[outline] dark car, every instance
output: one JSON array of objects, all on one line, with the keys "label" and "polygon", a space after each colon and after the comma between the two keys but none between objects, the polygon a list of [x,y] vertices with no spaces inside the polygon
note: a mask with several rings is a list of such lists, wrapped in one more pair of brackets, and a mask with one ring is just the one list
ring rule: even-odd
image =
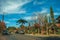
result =
[{"label": "dark car", "polygon": [[2,33],[2,35],[9,35],[9,34],[8,30],[3,30]]},{"label": "dark car", "polygon": [[14,33],[19,34],[19,32],[17,31]]}]

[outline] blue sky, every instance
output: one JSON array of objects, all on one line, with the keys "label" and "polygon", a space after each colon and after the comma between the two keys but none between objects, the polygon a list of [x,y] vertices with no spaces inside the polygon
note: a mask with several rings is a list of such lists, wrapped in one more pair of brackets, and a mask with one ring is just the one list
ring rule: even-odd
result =
[{"label": "blue sky", "polygon": [[60,16],[60,0],[0,0],[0,19],[1,21],[2,17],[3,12],[5,16],[4,19],[5,22],[7,27],[9,26],[13,26],[17,27],[15,26],[19,27],[19,25],[16,25],[16,22],[17,20],[22,18],[28,21],[29,19],[31,21],[33,19],[31,19],[34,13],[39,13],[37,12],[42,13],[47,13],[49,16],[50,10],[50,6],[54,7],[53,8],[54,13],[55,17],[56,18],[59,14]]}]

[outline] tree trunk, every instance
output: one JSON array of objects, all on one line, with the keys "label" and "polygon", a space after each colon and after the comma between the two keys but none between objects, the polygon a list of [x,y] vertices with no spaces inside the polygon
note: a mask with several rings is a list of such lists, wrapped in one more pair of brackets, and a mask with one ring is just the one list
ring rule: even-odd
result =
[{"label": "tree trunk", "polygon": [[38,33],[39,35],[39,31],[40,31],[38,27]]}]

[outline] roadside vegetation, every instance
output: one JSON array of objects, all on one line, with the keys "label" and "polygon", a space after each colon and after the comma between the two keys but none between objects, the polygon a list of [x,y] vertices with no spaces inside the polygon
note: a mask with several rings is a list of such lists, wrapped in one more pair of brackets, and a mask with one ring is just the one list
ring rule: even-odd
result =
[{"label": "roadside vegetation", "polygon": [[[48,34],[46,35],[53,34],[60,34],[60,30],[59,32],[60,28],[60,16],[57,16],[59,17],[55,19],[54,16],[54,12],[52,7],[50,7],[50,13],[48,17],[48,13],[35,13],[32,15],[37,16],[37,20],[33,20],[32,22],[27,21],[23,19],[19,19],[18,22],[18,23],[22,24],[20,25],[20,30],[25,30],[25,33],[30,34]],[[26,28],[23,24],[27,23],[28,23],[28,26]],[[36,17],[33,18],[32,16],[32,19],[35,19]],[[59,26],[58,24],[59,22]],[[57,25],[56,26],[56,24],[57,24]]]},{"label": "roadside vegetation", "polygon": [[[32,15],[36,16],[36,17],[32,17],[31,19],[35,19],[37,20],[31,20],[33,21],[31,22],[23,19],[19,19],[17,22],[19,26],[20,24],[19,28],[13,27],[9,27],[6,29],[10,32],[15,32],[21,30],[25,30],[23,31],[27,34],[40,34],[44,35],[45,33],[45,35],[54,34],[60,34],[60,16],[58,16],[55,20],[54,16],[54,12],[52,7],[50,7],[50,14],[48,16],[48,13],[35,13]],[[0,33],[2,29],[1,23],[0,21]],[[28,26],[27,27],[23,24],[28,23]],[[37,18],[37,19],[35,18],[37,17]]]}]

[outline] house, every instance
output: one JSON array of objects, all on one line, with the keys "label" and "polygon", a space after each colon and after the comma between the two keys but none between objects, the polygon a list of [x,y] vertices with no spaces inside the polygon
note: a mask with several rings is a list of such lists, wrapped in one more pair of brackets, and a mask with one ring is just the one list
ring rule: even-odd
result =
[{"label": "house", "polygon": [[56,19],[56,25],[59,29],[60,27],[60,17],[59,15]]},{"label": "house", "polygon": [[59,29],[60,27],[60,23],[56,23],[56,25]]}]

